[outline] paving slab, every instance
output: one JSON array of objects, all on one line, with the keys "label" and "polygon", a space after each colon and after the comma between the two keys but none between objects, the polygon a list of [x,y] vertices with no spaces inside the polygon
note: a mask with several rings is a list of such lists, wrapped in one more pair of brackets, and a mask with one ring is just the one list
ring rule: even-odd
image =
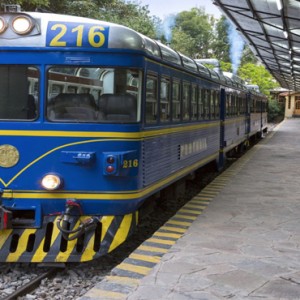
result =
[{"label": "paving slab", "polygon": [[192,225],[153,269],[125,299],[132,300],[179,299],[177,300],[194,299],[300,299],[300,133],[300,119],[289,119],[284,121],[270,134],[261,142],[252,148],[243,158],[242,167],[236,172],[232,174],[229,181],[208,205],[203,214],[199,215]]}]

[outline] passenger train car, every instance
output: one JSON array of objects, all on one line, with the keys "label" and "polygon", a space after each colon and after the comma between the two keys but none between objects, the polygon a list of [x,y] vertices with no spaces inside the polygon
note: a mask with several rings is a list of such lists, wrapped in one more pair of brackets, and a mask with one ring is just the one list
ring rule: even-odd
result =
[{"label": "passenger train car", "polygon": [[159,195],[174,183],[194,172],[202,166],[214,161],[221,167],[228,152],[266,130],[266,99],[233,78],[209,69],[199,62],[183,55],[160,43],[120,25],[84,18],[44,13],[15,11],[0,13],[0,196],[0,261],[37,263],[58,262],[82,262],[94,259],[113,250],[126,240],[136,227],[139,220],[139,211],[146,199]]}]

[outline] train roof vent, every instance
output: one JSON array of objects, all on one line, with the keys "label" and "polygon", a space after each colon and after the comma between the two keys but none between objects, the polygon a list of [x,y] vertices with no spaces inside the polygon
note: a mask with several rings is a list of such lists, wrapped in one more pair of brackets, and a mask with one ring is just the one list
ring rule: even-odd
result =
[{"label": "train roof vent", "polygon": [[259,86],[257,85],[246,85],[246,86],[249,90],[253,90],[257,92],[260,92]]}]

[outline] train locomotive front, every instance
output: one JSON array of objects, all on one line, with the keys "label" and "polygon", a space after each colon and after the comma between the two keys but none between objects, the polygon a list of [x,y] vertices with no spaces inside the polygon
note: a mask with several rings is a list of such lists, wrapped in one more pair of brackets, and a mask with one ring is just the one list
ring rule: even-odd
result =
[{"label": "train locomotive front", "polygon": [[138,47],[139,43],[133,31],[112,27],[108,24],[75,17],[67,21],[64,16],[19,12],[1,14],[0,45],[1,49],[0,66],[1,81],[0,86],[0,117],[1,121],[0,170],[0,262],[75,262],[88,261],[113,250],[132,233],[138,222],[137,209],[149,191],[143,190],[141,178],[137,176],[141,167],[141,137],[139,124],[141,99],[141,74],[142,61],[136,53],[121,53],[117,50],[111,56],[106,49],[119,42],[110,37],[117,31],[133,41],[131,48]]}]

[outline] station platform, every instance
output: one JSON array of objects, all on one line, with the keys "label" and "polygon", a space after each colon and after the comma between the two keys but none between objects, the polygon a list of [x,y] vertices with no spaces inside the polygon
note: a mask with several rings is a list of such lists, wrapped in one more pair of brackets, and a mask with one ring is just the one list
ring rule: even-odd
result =
[{"label": "station platform", "polygon": [[261,141],[252,148],[241,158],[219,176],[188,203],[169,221],[122,263],[114,269],[114,271],[79,300],[100,299],[154,300],[217,299],[300,299],[300,119],[287,119],[277,126]]}]

